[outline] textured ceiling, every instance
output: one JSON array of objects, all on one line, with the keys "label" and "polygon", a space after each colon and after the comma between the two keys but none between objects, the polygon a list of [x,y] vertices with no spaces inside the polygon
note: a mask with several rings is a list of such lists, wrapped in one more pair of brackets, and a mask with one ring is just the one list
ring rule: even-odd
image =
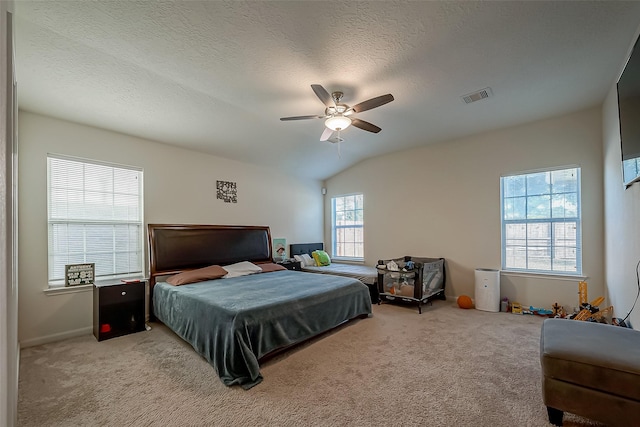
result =
[{"label": "textured ceiling", "polygon": [[[590,1],[447,2],[265,1],[238,2],[198,1],[167,2],[157,1],[17,1],[16,6],[16,58],[20,108],[30,111],[278,169],[295,176],[324,179],[368,157],[540,119],[599,105],[618,76],[640,23],[640,2]],[[328,91],[341,90],[348,105],[387,93],[394,94],[395,101],[356,116],[383,128],[377,135],[352,127],[341,133],[345,141],[338,145],[318,141],[324,127],[322,119],[282,122],[279,117],[322,114],[325,108],[309,85],[322,84]],[[467,105],[459,97],[489,86],[495,96]]]}]

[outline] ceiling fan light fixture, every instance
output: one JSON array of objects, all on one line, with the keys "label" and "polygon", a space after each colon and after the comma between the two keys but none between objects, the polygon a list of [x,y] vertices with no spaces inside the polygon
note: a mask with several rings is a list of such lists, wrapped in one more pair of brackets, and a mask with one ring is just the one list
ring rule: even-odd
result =
[{"label": "ceiling fan light fixture", "polygon": [[330,129],[334,131],[347,129],[351,125],[352,121],[350,118],[341,115],[337,115],[327,119],[325,122],[325,126]]}]

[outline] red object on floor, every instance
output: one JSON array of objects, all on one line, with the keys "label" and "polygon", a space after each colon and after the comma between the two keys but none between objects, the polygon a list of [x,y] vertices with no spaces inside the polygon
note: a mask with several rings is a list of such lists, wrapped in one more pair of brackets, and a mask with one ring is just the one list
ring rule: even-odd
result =
[{"label": "red object on floor", "polygon": [[457,302],[460,308],[467,309],[473,308],[472,307],[473,303],[470,297],[465,295],[462,295],[458,297]]}]

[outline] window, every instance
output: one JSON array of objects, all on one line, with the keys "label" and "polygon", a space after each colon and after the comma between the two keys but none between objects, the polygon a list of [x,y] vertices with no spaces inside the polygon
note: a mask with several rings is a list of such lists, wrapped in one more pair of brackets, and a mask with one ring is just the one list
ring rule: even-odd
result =
[{"label": "window", "polygon": [[628,159],[622,161],[623,167],[623,172],[624,182],[627,183],[634,180],[634,178],[640,176],[640,156],[635,158]]},{"label": "window", "polygon": [[134,168],[50,155],[48,159],[47,190],[48,198],[48,276],[51,286],[64,284],[65,264],[94,263],[96,280],[125,276],[142,275],[143,266],[142,171]]},{"label": "window", "polygon": [[341,196],[332,198],[332,228],[333,256],[338,257],[351,258],[363,260],[364,256],[363,231],[363,194],[354,194],[356,195]]},{"label": "window", "polygon": [[502,268],[507,270],[582,275],[581,249],[580,168],[575,167],[561,170],[551,170],[501,177]]}]

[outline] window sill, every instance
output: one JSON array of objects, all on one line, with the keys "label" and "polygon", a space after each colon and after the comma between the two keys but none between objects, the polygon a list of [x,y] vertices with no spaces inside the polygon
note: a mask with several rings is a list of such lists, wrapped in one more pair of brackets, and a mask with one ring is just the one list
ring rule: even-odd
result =
[{"label": "window sill", "polygon": [[586,281],[588,278],[588,276],[582,275],[569,275],[553,273],[540,273],[506,270],[500,270],[501,276],[521,277],[530,278],[538,278],[555,280],[574,281]]},{"label": "window sill", "polygon": [[363,258],[359,258],[339,257],[332,257],[331,260],[336,262],[340,262],[358,264],[364,264],[364,260]]},{"label": "window sill", "polygon": [[[42,291],[48,296],[51,296],[74,293],[84,292],[88,292],[93,290],[93,284],[89,285],[66,286],[62,285],[51,285]],[[112,278],[110,279],[104,279],[98,280],[95,282],[99,285],[104,284],[111,284],[122,283],[119,278]],[[136,276],[132,277],[125,277],[122,279],[132,279],[147,280],[140,276]]]},{"label": "window sill", "polygon": [[87,292],[93,290],[93,285],[77,285],[79,286],[68,287],[62,286],[50,287],[44,290],[45,295],[50,296],[82,292]]}]

